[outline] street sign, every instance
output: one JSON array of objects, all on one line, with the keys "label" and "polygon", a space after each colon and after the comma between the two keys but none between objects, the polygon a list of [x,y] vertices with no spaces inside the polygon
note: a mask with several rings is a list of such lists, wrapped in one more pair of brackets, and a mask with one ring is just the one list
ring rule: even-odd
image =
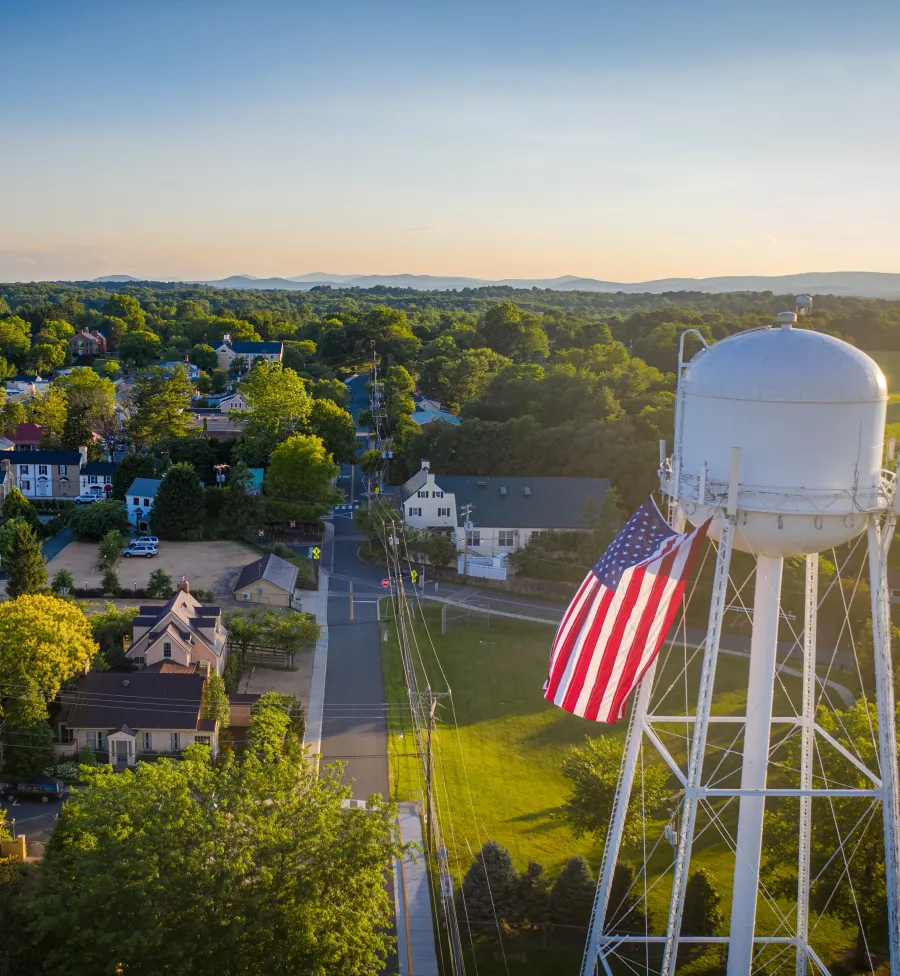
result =
[{"label": "street sign", "polygon": [[383,588],[388,588],[390,584],[390,580],[386,578],[382,579],[381,584]]},{"label": "street sign", "polygon": [[296,522],[295,520],[291,520],[290,523],[290,528],[296,528]]},{"label": "street sign", "polygon": [[258,529],[258,535],[259,537],[263,537],[264,535],[264,530],[260,529],[259,531]]},{"label": "street sign", "polygon": [[414,584],[417,581],[418,577],[418,572],[416,569],[412,569],[411,572],[411,579]]},{"label": "street sign", "polygon": [[381,490],[379,486],[376,486],[374,490],[374,491],[376,495],[381,493],[380,492]]},{"label": "street sign", "polygon": [[321,555],[321,549],[317,546],[311,548],[311,555],[314,560],[318,560]]}]

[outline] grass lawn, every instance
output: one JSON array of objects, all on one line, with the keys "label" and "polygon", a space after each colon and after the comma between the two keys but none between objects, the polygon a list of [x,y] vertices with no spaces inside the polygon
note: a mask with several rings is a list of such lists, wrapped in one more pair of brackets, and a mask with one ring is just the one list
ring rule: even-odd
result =
[{"label": "grass lawn", "polygon": [[[425,619],[437,653],[433,651],[420,620],[416,628],[420,656],[415,663],[421,690],[426,674],[435,693],[452,688],[458,734],[448,699],[441,699],[435,738],[435,790],[452,871],[458,884],[479,847],[490,838],[506,847],[519,870],[535,859],[554,877],[572,855],[584,854],[596,871],[602,851],[592,838],[578,838],[554,816],[569,791],[559,767],[570,746],[582,743],[586,735],[625,736],[624,722],[612,727],[587,723],[544,702],[541,692],[554,628],[505,618],[491,617],[490,627],[452,630],[442,638],[439,607],[427,607]],[[584,936],[553,934],[545,951],[540,932],[505,937],[509,974],[577,972]],[[394,708],[389,717],[391,785],[397,800],[420,799],[423,791],[421,766],[406,711]],[[695,844],[691,868],[706,867],[717,882],[726,919],[730,910],[730,880],[735,860],[714,825]],[[747,673],[746,659],[725,657],[718,668],[715,711],[718,715],[743,714]],[[387,702],[405,702],[406,693],[394,624],[388,621],[382,646]],[[855,934],[831,919],[821,919],[813,942],[825,959],[852,943]],[[506,973],[496,939],[484,938],[476,953],[481,976]],[[775,714],[794,714],[791,702],[799,697],[800,681],[786,676],[776,695]],[[665,687],[681,673],[683,661],[681,650],[660,661],[660,687]],[[649,894],[649,905],[659,928],[667,914],[668,892],[664,882]],[[678,972],[695,976],[721,972],[714,954],[686,963]],[[684,761],[684,728],[663,727],[661,734],[676,760]],[[650,875],[667,870],[673,850],[663,843],[650,860]],[[734,733],[735,725],[713,725],[709,741],[725,745]],[[775,915],[760,899],[759,929],[776,926]],[[677,698],[683,708],[685,687],[678,681],[668,704],[674,713]],[[737,803],[721,811],[722,822],[733,828]],[[696,675],[690,673],[686,691],[692,704],[696,699]],[[647,830],[650,844],[662,833],[663,819]],[[643,860],[642,851],[625,852],[636,865]],[[655,709],[659,715],[668,711],[662,698]]]}]

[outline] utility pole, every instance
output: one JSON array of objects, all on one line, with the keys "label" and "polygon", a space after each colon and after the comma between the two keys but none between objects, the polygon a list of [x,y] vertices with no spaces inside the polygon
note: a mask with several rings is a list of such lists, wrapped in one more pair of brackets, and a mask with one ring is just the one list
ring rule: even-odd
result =
[{"label": "utility pole", "polygon": [[[432,785],[433,763],[432,735],[437,701],[429,685],[427,692],[428,707],[427,714],[427,741],[425,771],[425,811],[427,835],[430,843],[432,838]],[[433,844],[429,843],[429,847],[433,850]]]}]

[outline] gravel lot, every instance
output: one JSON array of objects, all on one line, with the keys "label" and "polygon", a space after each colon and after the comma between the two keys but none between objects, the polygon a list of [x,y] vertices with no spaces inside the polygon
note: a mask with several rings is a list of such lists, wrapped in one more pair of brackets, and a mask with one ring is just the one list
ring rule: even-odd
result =
[{"label": "gravel lot", "polygon": [[[232,586],[243,567],[258,558],[258,554],[253,550],[235,542],[224,540],[193,542],[160,542],[158,556],[151,558],[120,558],[114,566],[123,589],[145,586],[152,571],[162,567],[176,582],[184,575],[189,581],[192,589],[210,589],[218,596],[230,595]],[[94,543],[74,542],[67,546],[47,564],[49,578],[60,569],[68,569],[73,575],[77,586],[99,587],[103,575],[96,567],[98,546]]]}]

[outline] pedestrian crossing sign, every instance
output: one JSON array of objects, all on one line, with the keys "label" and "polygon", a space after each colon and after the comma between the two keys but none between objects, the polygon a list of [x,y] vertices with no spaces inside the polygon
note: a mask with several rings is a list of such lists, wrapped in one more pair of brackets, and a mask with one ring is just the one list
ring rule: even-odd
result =
[{"label": "pedestrian crossing sign", "polygon": [[418,576],[418,572],[416,569],[412,569],[411,572],[411,579],[414,584],[417,580]]},{"label": "pedestrian crossing sign", "polygon": [[321,553],[321,549],[317,546],[310,548],[309,553],[311,557],[315,560],[319,560]]}]

